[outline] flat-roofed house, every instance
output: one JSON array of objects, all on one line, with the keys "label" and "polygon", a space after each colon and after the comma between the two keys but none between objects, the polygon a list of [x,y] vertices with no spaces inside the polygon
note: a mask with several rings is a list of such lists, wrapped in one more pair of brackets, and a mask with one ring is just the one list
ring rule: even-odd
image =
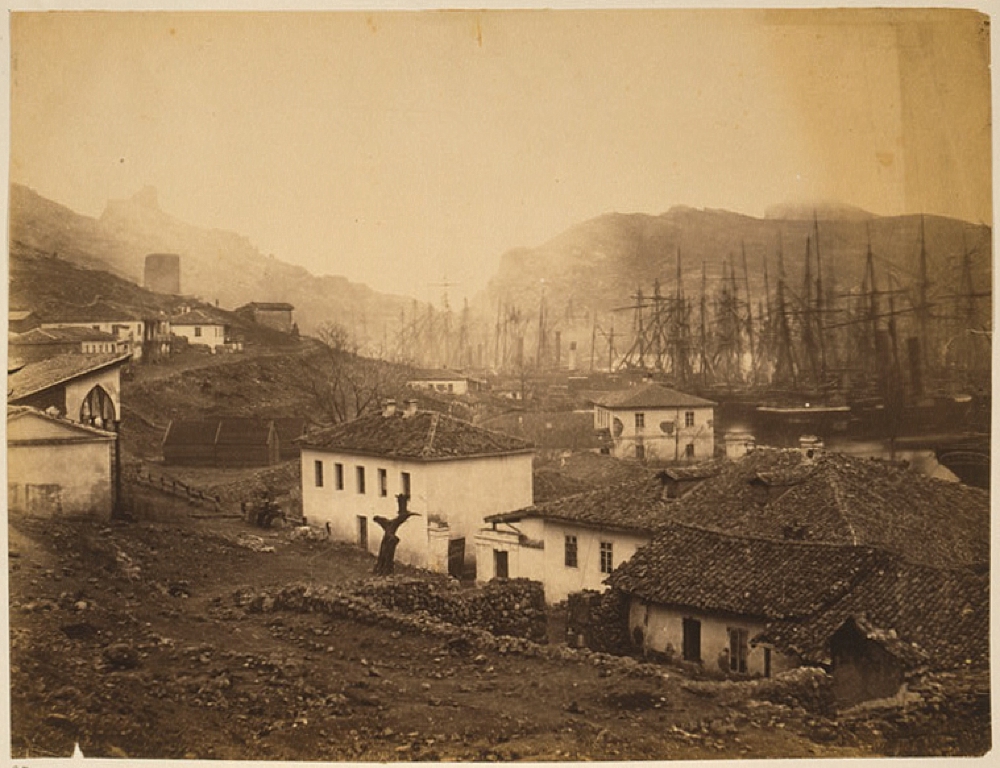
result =
[{"label": "flat-roofed house", "polygon": [[594,404],[594,428],[599,431],[607,431],[612,441],[611,454],[617,457],[664,462],[694,462],[712,458],[714,454],[714,402],[652,383],[647,383],[621,390],[593,394],[591,399]]},{"label": "flat-roofed house", "polygon": [[396,517],[398,493],[407,497],[409,510],[418,513],[399,529],[398,561],[457,575],[475,564],[475,552],[471,539],[489,515],[525,507],[532,502],[532,445],[524,440],[482,428],[441,413],[417,410],[415,401],[408,402],[406,409],[397,409],[391,401],[382,411],[312,433],[301,440],[303,513],[310,524],[329,525],[335,538],[356,543],[373,554],[380,546],[383,531],[375,523],[375,516]]},{"label": "flat-roofed house", "polygon": [[74,516],[78,515],[107,517],[111,515],[113,498],[112,468],[116,433],[74,422],[27,406],[8,406],[7,421],[7,508],[10,513],[49,517]]}]

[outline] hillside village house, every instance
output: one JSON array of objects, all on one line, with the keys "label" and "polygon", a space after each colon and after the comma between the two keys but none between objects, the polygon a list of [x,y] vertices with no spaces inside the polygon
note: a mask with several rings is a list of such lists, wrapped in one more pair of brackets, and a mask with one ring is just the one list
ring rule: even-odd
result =
[{"label": "hillside village house", "polygon": [[712,458],[714,454],[714,402],[673,390],[654,383],[647,383],[621,390],[594,394],[594,430],[607,431],[612,441],[611,453],[616,457],[665,462],[692,462]]},{"label": "hillside village house", "polygon": [[10,354],[25,362],[34,362],[64,354],[78,353],[87,355],[116,353],[121,354],[129,353],[129,344],[109,333],[84,327],[67,327],[63,328],[37,328],[21,333],[9,333],[8,338],[8,349]]},{"label": "hillside village house", "polygon": [[660,529],[651,544],[639,550],[632,559],[609,577],[608,583],[628,598],[628,630],[634,644],[643,650],[729,674],[768,676],[804,663],[832,663],[835,694],[842,705],[896,694],[908,674],[924,666],[941,670],[988,666],[988,574],[960,569],[941,569],[915,565],[885,551],[862,546],[735,536],[696,527],[671,524]]},{"label": "hillside village house", "polygon": [[216,317],[201,309],[194,309],[170,317],[170,326],[171,332],[174,336],[185,338],[189,344],[207,346],[214,353],[226,347],[226,324]]},{"label": "hillside village house", "polygon": [[657,526],[670,518],[671,502],[682,494],[690,483],[710,477],[720,469],[716,463],[683,468],[689,473],[680,482],[668,470],[653,477],[578,494],[487,517],[489,526],[480,530],[475,537],[477,552],[477,580],[484,582],[494,578],[526,578],[542,582],[547,603],[560,602],[576,591],[605,589],[604,581],[614,569],[631,558],[638,548],[649,543]]},{"label": "hillside village house", "polygon": [[422,372],[413,376],[405,384],[412,389],[430,390],[440,393],[463,395],[467,394],[471,391],[480,391],[486,388],[486,382],[480,379],[470,377],[455,371],[440,370]]},{"label": "hillside village house", "polygon": [[288,303],[276,302],[251,302],[236,309],[235,313],[255,323],[280,331],[287,333],[292,331],[294,306]]},{"label": "hillside village house", "polygon": [[377,514],[392,519],[397,513],[397,493],[408,497],[408,509],[420,515],[408,520],[398,531],[397,561],[455,575],[475,566],[475,552],[471,539],[488,515],[525,507],[532,502],[532,445],[522,440],[478,427],[441,413],[417,410],[415,401],[408,401],[404,410],[389,401],[381,413],[369,415],[310,434],[301,440],[303,514],[311,525],[329,526],[334,538],[355,543],[371,552],[378,552],[383,532],[373,519]]},{"label": "hillside village house", "polygon": [[116,433],[70,421],[28,406],[9,406],[7,417],[7,508],[10,513],[43,516],[95,515],[107,518],[111,514],[113,501],[113,459]]},{"label": "hillside village house", "polygon": [[127,351],[132,354],[134,360],[138,361],[142,359],[144,351],[143,344],[146,332],[144,318],[138,313],[100,301],[91,305],[79,307],[75,306],[63,306],[46,313],[40,325],[41,329],[84,328],[110,334],[127,346]]},{"label": "hillside village house", "polygon": [[121,417],[121,369],[131,360],[130,355],[113,353],[101,355],[84,355],[78,354],[62,355],[26,365],[8,377],[8,403],[14,405],[27,405],[43,411],[54,407],[57,413],[72,421],[109,430]]}]

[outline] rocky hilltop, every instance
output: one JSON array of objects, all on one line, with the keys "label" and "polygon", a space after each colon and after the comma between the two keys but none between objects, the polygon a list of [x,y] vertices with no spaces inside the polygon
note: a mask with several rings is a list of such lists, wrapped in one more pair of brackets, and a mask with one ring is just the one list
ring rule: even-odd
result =
[{"label": "rocky hilltop", "polygon": [[26,187],[14,184],[10,191],[10,239],[87,267],[102,269],[142,284],[145,255],[156,252],[171,252],[181,254],[181,291],[231,309],[251,301],[286,301],[295,305],[297,321],[305,333],[328,321],[340,322],[356,331],[359,338],[366,333],[381,341],[383,325],[391,329],[398,327],[400,309],[410,309],[410,299],[380,293],[340,276],[315,276],[306,270],[261,253],[246,237],[232,232],[198,227],[182,221],[159,209],[155,188],[146,188],[127,200],[111,200],[99,218],[86,217],[43,197]]}]

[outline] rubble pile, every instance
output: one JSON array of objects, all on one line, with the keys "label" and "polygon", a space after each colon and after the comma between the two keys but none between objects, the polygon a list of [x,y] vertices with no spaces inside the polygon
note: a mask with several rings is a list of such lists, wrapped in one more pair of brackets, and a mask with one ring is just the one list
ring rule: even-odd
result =
[{"label": "rubble pile", "polygon": [[296,584],[278,588],[255,590],[248,587],[237,589],[233,594],[234,604],[250,612],[294,611],[323,613],[333,617],[361,622],[394,630],[418,633],[440,639],[456,650],[478,650],[590,664],[601,669],[622,671],[638,677],[663,678],[669,677],[660,665],[643,663],[632,657],[622,657],[607,653],[539,643],[527,638],[495,634],[479,626],[451,624],[436,617],[426,610],[408,613],[388,608],[376,599],[360,594],[371,585],[356,583],[341,590],[331,587]]},{"label": "rubble pile", "polygon": [[684,690],[716,697],[722,704],[734,704],[750,700],[764,701],[813,712],[825,713],[833,710],[831,678],[822,668],[804,666],[767,678],[740,680],[689,681],[682,684]]},{"label": "rubble pile", "polygon": [[374,600],[389,609],[409,614],[424,612],[437,619],[454,625],[479,627],[493,634],[527,638],[536,641],[543,641],[546,636],[546,617],[543,586],[539,583],[525,579],[492,581],[477,590],[464,590],[454,582],[433,582],[417,578],[396,578],[363,585],[357,594]]},{"label": "rubble pile", "polygon": [[218,496],[223,504],[237,504],[250,498],[257,498],[265,491],[270,491],[276,496],[286,495],[291,489],[299,487],[301,466],[299,460],[292,460],[277,465],[261,468],[239,478],[239,480],[206,487],[204,490],[212,496]]}]

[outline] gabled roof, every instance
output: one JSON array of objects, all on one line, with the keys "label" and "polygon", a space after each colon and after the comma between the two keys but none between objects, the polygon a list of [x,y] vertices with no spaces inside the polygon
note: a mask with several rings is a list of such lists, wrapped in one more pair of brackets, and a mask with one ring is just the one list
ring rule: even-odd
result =
[{"label": "gabled roof", "polygon": [[216,317],[201,309],[195,309],[188,312],[170,317],[170,322],[172,326],[201,325],[213,325],[222,326],[226,325],[225,321]]},{"label": "gabled roof", "polygon": [[410,417],[400,412],[388,417],[381,414],[368,415],[321,430],[300,440],[303,447],[363,455],[424,460],[437,460],[500,455],[531,452],[532,446],[529,442],[499,432],[495,432],[440,413],[425,411],[418,411]]},{"label": "gabled roof", "polygon": [[26,365],[19,371],[8,377],[8,402],[14,402],[71,380],[108,367],[125,364],[131,357],[130,353],[123,354],[115,353],[96,355],[74,354],[57,355],[48,359]]},{"label": "gabled roof", "polygon": [[712,401],[678,391],[653,383],[649,383],[625,389],[592,394],[591,399],[595,404],[611,409],[667,408],[710,407],[716,404]]},{"label": "gabled roof", "polygon": [[650,535],[656,526],[669,520],[668,511],[674,502],[666,499],[662,481],[656,476],[638,481],[633,481],[575,494],[558,499],[533,505],[519,510],[492,515],[485,518],[486,522],[515,522],[525,519],[537,518],[560,521],[601,529],[618,530]]},{"label": "gabled roof", "polygon": [[830,544],[781,541],[734,536],[698,528],[673,524],[661,527],[651,544],[641,548],[607,578],[606,583],[648,602],[714,612],[726,612],[768,619],[788,619],[810,616],[844,594],[879,564],[882,554],[871,548]]},{"label": "gabled roof", "polygon": [[987,665],[989,652],[989,573],[984,569],[979,572],[963,569],[939,569],[907,563],[892,556],[860,580],[854,588],[822,612],[803,621],[780,621],[770,624],[758,639],[797,654],[805,660],[820,662],[829,659],[829,639],[847,621],[853,619],[869,637],[881,640],[886,649],[905,662],[915,663],[924,659],[936,669]]},{"label": "gabled roof", "polygon": [[[674,520],[679,501],[668,496],[663,479],[659,473],[653,476],[574,494],[509,512],[492,515],[485,518],[486,522],[515,522],[525,519],[540,519],[560,521],[603,530],[616,530],[648,535],[652,535],[657,528]],[[698,479],[710,476],[718,471],[718,461],[714,460],[683,468],[691,474],[686,479]]]},{"label": "gabled roof", "polygon": [[18,334],[9,334],[9,345],[37,345],[79,343],[86,341],[116,341],[116,337],[112,334],[90,328],[78,327],[67,327],[63,328],[37,328]]},{"label": "gabled roof", "polygon": [[[79,432],[91,437],[110,441],[116,439],[116,433],[104,430],[92,426],[49,414],[41,410],[27,406],[16,406],[8,405],[7,410],[7,424],[26,418],[34,418],[53,423],[66,430]],[[12,443],[17,441],[11,439],[8,434],[8,438]]]},{"label": "gabled roof", "polygon": [[757,449],[741,459],[723,465],[720,473],[692,489],[677,507],[676,520],[726,532],[780,539],[796,529],[807,540],[874,546],[896,553],[910,561],[940,567],[989,562],[989,496],[986,491],[936,479],[884,462],[819,450],[811,461],[799,450]]}]

